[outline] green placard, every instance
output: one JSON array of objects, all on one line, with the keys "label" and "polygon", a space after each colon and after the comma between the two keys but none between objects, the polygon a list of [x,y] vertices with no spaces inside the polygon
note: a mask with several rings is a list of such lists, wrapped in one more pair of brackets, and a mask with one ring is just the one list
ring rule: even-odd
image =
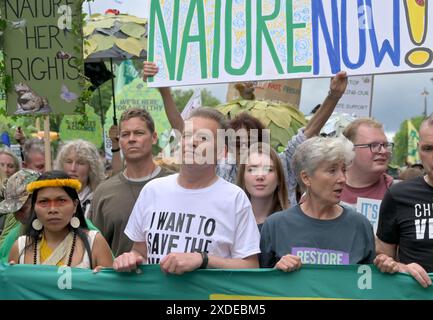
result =
[{"label": "green placard", "polygon": [[67,141],[77,139],[81,139],[86,140],[93,143],[99,149],[102,145],[103,139],[103,135],[101,122],[100,118],[94,111],[92,107],[85,105],[87,119],[83,120],[83,116],[80,115],[64,116],[60,126],[59,133],[60,137],[62,141]]},{"label": "green placard", "polygon": [[80,78],[83,73],[83,67],[79,66],[82,59],[82,38],[76,28],[81,28],[81,12],[82,0],[19,0],[1,0],[2,21],[7,25],[4,33],[5,73],[11,77],[12,82],[7,91],[7,112],[14,115],[51,113],[58,114],[73,114],[79,104],[79,100],[82,90]]},{"label": "green placard", "polygon": [[[116,115],[119,121],[122,113],[126,110],[132,108],[143,108],[147,110],[153,118],[155,124],[155,128],[158,134],[158,144],[161,148],[165,147],[168,142],[171,127],[167,118],[161,96],[158,89],[148,88],[145,82],[140,78],[138,78],[133,81],[121,89],[116,95]],[[109,129],[113,124],[113,104],[111,106],[106,114],[106,118],[104,128],[107,138]]]}]

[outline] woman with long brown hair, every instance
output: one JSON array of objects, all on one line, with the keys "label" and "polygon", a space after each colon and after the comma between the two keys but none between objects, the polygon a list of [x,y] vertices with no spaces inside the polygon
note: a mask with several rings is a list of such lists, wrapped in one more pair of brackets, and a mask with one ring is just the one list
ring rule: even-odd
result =
[{"label": "woman with long brown hair", "polygon": [[258,143],[251,146],[246,161],[243,161],[239,168],[237,183],[245,192],[250,199],[257,224],[260,230],[266,218],[273,213],[289,208],[289,202],[287,194],[287,187],[281,162],[279,157],[275,151],[267,144],[263,143]]}]

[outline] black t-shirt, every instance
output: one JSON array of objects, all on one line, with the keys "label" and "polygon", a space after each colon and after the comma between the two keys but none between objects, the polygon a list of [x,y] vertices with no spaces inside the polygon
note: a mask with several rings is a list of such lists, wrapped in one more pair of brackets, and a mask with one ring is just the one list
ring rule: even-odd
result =
[{"label": "black t-shirt", "polygon": [[404,181],[394,185],[387,191],[381,204],[379,218],[377,233],[378,238],[384,242],[390,244],[394,244],[399,246],[398,253],[400,262],[407,264],[415,262],[422,266],[427,272],[433,272],[433,188],[425,182],[424,177],[419,177],[412,180]]}]

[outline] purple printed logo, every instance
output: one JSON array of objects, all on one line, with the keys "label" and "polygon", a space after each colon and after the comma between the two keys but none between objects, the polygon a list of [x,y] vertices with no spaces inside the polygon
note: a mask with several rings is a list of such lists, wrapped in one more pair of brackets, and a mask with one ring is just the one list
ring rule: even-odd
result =
[{"label": "purple printed logo", "polygon": [[345,265],[349,264],[349,254],[341,251],[333,250],[327,250],[315,248],[298,247],[294,247],[291,254],[300,257],[303,264],[311,264],[334,265]]}]

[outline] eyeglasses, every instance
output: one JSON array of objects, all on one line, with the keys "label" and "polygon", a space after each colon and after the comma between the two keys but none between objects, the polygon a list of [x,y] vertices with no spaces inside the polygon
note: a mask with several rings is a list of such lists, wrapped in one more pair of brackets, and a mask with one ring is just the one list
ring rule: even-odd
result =
[{"label": "eyeglasses", "polygon": [[354,145],[354,147],[365,148],[369,147],[372,153],[378,153],[380,152],[382,147],[388,152],[392,152],[394,145],[394,143],[386,142],[388,143],[381,143],[373,142],[375,143],[365,144],[358,144]]}]

